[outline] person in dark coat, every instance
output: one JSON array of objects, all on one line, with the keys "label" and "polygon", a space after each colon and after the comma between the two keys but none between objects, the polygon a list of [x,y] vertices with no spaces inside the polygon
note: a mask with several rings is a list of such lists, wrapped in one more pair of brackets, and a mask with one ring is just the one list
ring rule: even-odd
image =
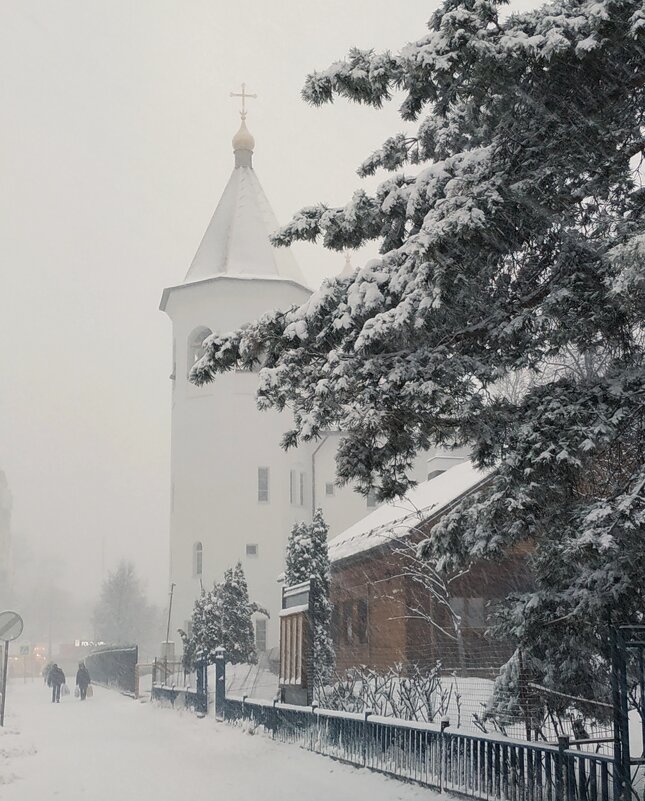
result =
[{"label": "person in dark coat", "polygon": [[80,662],[76,677],[76,684],[79,688],[80,692],[80,698],[82,701],[86,699],[87,693],[87,689],[91,681],[89,672],[84,662]]},{"label": "person in dark coat", "polygon": [[52,703],[59,703],[60,701],[61,687],[66,681],[64,672],[55,662],[52,666],[48,676],[47,683],[52,689]]}]

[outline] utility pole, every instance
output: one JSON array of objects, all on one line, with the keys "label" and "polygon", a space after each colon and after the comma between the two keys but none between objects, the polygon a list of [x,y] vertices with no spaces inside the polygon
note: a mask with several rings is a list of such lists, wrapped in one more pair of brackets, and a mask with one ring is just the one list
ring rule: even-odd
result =
[{"label": "utility pole", "polygon": [[171,583],[169,595],[169,605],[167,623],[166,636],[164,652],[164,684],[166,683],[168,674],[168,659],[169,637],[171,618],[172,606],[175,583]]},{"label": "utility pole", "polygon": [[169,641],[169,637],[171,618],[172,606],[175,583],[171,583],[169,595],[169,606],[167,622],[166,639],[166,645]]}]

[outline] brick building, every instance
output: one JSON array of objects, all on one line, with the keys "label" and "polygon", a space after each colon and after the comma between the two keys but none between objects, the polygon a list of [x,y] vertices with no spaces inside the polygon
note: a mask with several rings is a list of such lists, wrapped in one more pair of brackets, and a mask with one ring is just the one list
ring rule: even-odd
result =
[{"label": "brick building", "polygon": [[[484,675],[504,663],[510,655],[510,646],[486,637],[487,621],[496,600],[531,584],[525,553],[518,552],[502,563],[479,562],[462,576],[450,576],[449,586],[427,580],[427,566],[416,557],[416,543],[431,535],[432,529],[442,516],[469,494],[482,487],[488,479],[488,475],[475,469],[468,460],[431,473],[432,478],[413,489],[404,500],[382,506],[331,541],[329,547],[332,570],[331,596],[334,612],[332,628],[339,671],[360,665],[382,670],[396,664],[413,664],[428,667],[440,662],[443,668],[465,675]],[[460,620],[459,626],[454,626],[455,614]]]}]

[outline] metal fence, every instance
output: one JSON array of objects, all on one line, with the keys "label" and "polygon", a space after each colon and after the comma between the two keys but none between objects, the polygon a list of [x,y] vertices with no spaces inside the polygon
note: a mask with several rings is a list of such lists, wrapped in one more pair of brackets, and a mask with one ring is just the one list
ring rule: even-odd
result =
[{"label": "metal fence", "polygon": [[200,714],[208,714],[208,667],[204,664],[198,666],[194,672],[181,669],[175,670],[173,665],[164,660],[155,660],[152,666],[152,681],[151,694],[152,700],[167,702],[173,707],[179,706],[191,709]]},{"label": "metal fence", "polygon": [[350,713],[241,698],[225,697],[224,717],[231,722],[249,721],[254,725],[263,727],[278,741],[295,744],[312,751],[398,778],[416,782],[441,791],[445,790],[482,799],[503,799],[507,801],[612,801],[621,794],[614,786],[613,758],[571,747],[568,738],[561,738],[558,746],[512,740],[496,735],[482,735],[453,731],[442,725],[413,722],[362,714]]},{"label": "metal fence", "polygon": [[138,646],[108,646],[94,651],[86,657],[85,661],[93,682],[116,688],[129,695],[136,695],[137,687],[137,677],[136,668],[138,660]]}]

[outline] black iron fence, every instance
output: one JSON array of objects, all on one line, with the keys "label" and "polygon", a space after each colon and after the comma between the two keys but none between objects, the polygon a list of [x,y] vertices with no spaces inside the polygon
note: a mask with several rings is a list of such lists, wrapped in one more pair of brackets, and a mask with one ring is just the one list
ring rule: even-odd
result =
[{"label": "black iron fence", "polygon": [[199,665],[194,672],[187,672],[182,670],[180,674],[172,670],[170,664],[164,660],[155,660],[152,669],[152,687],[151,694],[152,700],[167,702],[173,707],[179,706],[191,709],[200,714],[206,715],[208,711],[208,670],[206,664]]},{"label": "black iron fence", "polygon": [[[352,712],[227,696],[225,654],[221,648],[215,660],[215,716],[233,724],[244,722],[263,729],[278,741],[298,745],[309,750],[398,778],[482,800],[517,801],[632,801],[632,770],[645,762],[645,757],[633,757],[630,750],[628,721],[630,708],[643,716],[645,705],[645,626],[617,628],[614,633],[612,684],[614,723],[613,737],[596,738],[587,736],[574,740],[562,735],[556,743],[515,739],[502,734],[473,732],[451,727],[447,721],[437,724],[379,716],[367,712]],[[182,694],[184,705],[206,713],[208,694],[206,665],[198,668],[195,692],[158,684],[153,686],[153,698],[165,699],[174,705]],[[635,676],[628,680],[627,652],[630,647],[637,655]],[[630,687],[640,692],[637,705],[630,701]],[[611,744],[612,754],[599,752]]]},{"label": "black iron fence", "polygon": [[182,708],[191,709],[200,714],[206,714],[207,710],[207,701],[205,695],[193,689],[156,685],[152,685],[152,700],[169,703],[173,708]]},{"label": "black iron fence", "polygon": [[248,721],[265,729],[273,738],[282,742],[296,744],[309,750],[395,777],[416,782],[441,791],[445,790],[482,799],[503,799],[507,801],[612,801],[615,797],[613,758],[571,747],[568,738],[562,738],[558,746],[510,740],[498,735],[481,735],[452,731],[446,726],[405,721],[363,714],[349,713],[256,700],[226,697],[224,712],[226,719],[233,722]]},{"label": "black iron fence", "polygon": [[111,687],[115,687],[127,694],[136,695],[137,687],[137,676],[138,646],[108,646],[96,650],[86,657],[85,661],[93,682]]}]

